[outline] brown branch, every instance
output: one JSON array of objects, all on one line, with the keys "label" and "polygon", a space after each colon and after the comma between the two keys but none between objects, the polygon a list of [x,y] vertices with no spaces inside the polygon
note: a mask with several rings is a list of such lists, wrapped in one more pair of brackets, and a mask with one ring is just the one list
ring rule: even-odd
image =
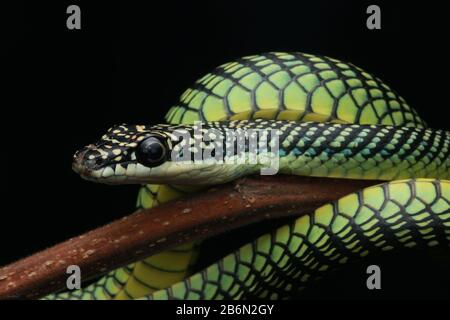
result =
[{"label": "brown branch", "polygon": [[88,280],[121,266],[159,252],[172,246],[213,236],[235,228],[259,221],[289,216],[297,216],[308,213],[323,204],[337,199],[349,193],[380,182],[373,181],[316,178],[277,175],[279,176],[250,177],[236,181],[208,191],[165,204],[155,208],[134,213],[121,219],[18,261],[0,269],[0,299],[24,299],[37,298],[65,288],[67,276],[66,270],[69,265],[78,265],[81,269],[83,281]]}]

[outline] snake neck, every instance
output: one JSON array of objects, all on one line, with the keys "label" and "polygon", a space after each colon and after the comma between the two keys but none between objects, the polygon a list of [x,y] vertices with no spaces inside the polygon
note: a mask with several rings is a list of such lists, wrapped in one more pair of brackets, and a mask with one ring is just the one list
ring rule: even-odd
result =
[{"label": "snake neck", "polygon": [[[215,128],[213,136],[218,138],[218,132],[224,134],[216,143],[212,137],[208,137],[209,144],[203,144],[201,148],[193,148],[188,159],[194,159],[199,154],[205,156],[201,161],[169,161],[161,170],[165,179],[164,183],[179,184],[213,185],[227,182],[249,174],[271,175],[280,173],[309,176],[357,179],[386,180],[413,178],[450,178],[450,133],[442,130],[374,125],[360,125],[285,121],[262,120],[258,121],[237,121],[230,123],[216,123],[208,125]],[[245,138],[241,141],[235,137],[227,143],[226,132],[233,128],[237,128],[246,132]],[[252,146],[250,130],[264,128],[261,136],[255,138]],[[154,178],[158,177],[158,168],[153,171]]]}]

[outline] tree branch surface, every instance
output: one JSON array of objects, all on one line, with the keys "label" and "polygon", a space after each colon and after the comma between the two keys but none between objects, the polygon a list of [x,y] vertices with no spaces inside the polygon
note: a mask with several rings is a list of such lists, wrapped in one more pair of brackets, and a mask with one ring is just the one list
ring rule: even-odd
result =
[{"label": "tree branch surface", "polygon": [[281,175],[248,177],[150,209],[139,211],[84,234],[61,243],[4,267],[0,269],[0,299],[34,299],[65,288],[68,275],[66,271],[69,265],[79,265],[83,281],[99,276],[119,267],[180,244],[213,236],[256,222],[290,216],[295,217],[310,213],[315,209],[328,202],[334,201],[345,195],[380,182],[375,181],[305,177]]}]

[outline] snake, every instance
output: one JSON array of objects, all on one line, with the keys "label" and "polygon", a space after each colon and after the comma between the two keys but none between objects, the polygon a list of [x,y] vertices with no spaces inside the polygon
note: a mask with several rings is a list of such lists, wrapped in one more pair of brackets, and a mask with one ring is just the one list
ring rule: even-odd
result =
[{"label": "snake", "polygon": [[[74,156],[73,168],[83,179],[106,184],[141,184],[136,205],[139,209],[150,208],[195,192],[252,174],[258,174],[269,159],[277,159],[277,174],[358,179],[382,180],[386,182],[360,190],[321,207],[253,240],[201,270],[192,273],[202,243],[186,243],[115,270],[81,289],[48,295],[45,299],[288,299],[331,271],[368,256],[411,248],[450,247],[450,133],[444,130],[429,129],[417,112],[400,96],[380,79],[353,64],[326,56],[294,52],[270,52],[241,58],[222,65],[198,80],[182,94],[178,102],[168,111],[165,124],[149,125],[117,125],[108,130],[100,140],[77,151]],[[249,132],[260,133],[254,145],[267,147],[254,150],[246,145],[252,136]],[[208,152],[208,161],[196,161]],[[242,136],[229,137],[231,132],[242,132]],[[208,138],[196,144],[198,135]]]}]

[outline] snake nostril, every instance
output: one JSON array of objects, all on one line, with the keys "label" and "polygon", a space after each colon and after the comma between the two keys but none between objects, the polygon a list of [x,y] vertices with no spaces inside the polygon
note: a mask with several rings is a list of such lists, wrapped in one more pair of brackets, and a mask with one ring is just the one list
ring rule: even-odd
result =
[{"label": "snake nostril", "polygon": [[74,163],[75,163],[79,166],[84,168],[85,169],[92,170],[97,168],[101,166],[105,163],[105,160],[102,158],[100,153],[95,150],[90,149],[89,146],[81,150],[76,152],[74,156]]},{"label": "snake nostril", "polygon": [[87,158],[89,159],[84,159],[83,163],[83,167],[87,169],[93,169],[99,166],[101,164],[96,160],[98,159],[91,159]]},{"label": "snake nostril", "polygon": [[89,169],[95,169],[103,165],[105,161],[99,156],[95,156],[97,157],[85,157],[84,161],[84,166]]}]

